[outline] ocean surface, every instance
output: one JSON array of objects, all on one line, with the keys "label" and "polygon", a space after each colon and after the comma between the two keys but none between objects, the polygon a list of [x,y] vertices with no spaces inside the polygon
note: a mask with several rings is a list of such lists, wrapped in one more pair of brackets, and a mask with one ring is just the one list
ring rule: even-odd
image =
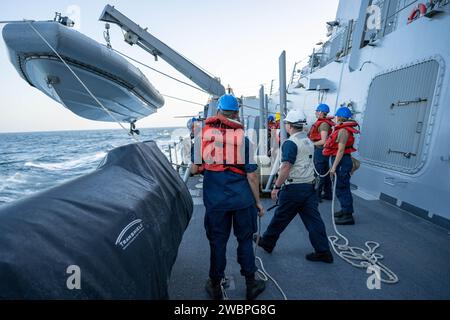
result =
[{"label": "ocean surface", "polygon": [[[0,205],[13,201],[32,194],[58,185],[69,180],[91,172],[97,168],[108,151],[120,146],[135,142],[121,129],[116,130],[75,131],[53,132],[13,133],[0,133]],[[140,129],[141,133],[139,137],[140,141],[155,140],[162,151],[168,156],[169,150],[168,146],[171,142],[179,141],[179,137],[188,134],[187,129],[173,128],[157,128],[152,129]]]}]

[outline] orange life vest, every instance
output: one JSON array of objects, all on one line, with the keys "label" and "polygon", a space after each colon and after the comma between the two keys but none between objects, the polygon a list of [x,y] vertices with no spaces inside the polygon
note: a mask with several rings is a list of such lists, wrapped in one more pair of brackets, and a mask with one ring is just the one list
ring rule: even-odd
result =
[{"label": "orange life vest", "polygon": [[308,137],[312,142],[316,142],[321,140],[321,134],[318,130],[321,124],[323,123],[327,123],[330,127],[329,132],[328,130],[328,135],[329,137],[332,133],[332,129],[335,125],[335,124],[331,119],[325,118],[320,118],[315,122],[311,128],[311,129],[308,134]]},{"label": "orange life vest", "polygon": [[203,169],[208,171],[221,172],[228,170],[241,175],[246,175],[244,162],[241,156],[241,148],[245,142],[245,134],[242,124],[220,115],[209,118],[205,121],[205,125],[202,131],[202,149]]},{"label": "orange life vest", "polygon": [[268,129],[271,130],[275,130],[280,129],[280,127],[279,122],[269,122],[268,125]]},{"label": "orange life vest", "polygon": [[344,154],[350,154],[357,151],[354,147],[355,137],[354,139],[354,135],[359,133],[358,129],[353,128],[358,126],[358,123],[352,121],[350,122],[346,122],[342,124],[336,126],[333,132],[329,138],[324,146],[323,155],[326,156],[336,156],[338,151],[338,147],[339,145],[337,141],[338,135],[340,130],[346,129],[349,134],[345,149]]}]

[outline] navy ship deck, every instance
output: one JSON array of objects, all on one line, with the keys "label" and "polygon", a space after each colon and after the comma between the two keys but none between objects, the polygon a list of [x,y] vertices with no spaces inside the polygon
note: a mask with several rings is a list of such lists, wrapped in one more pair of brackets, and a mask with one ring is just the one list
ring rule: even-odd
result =
[{"label": "navy ship deck", "polygon": [[[397,274],[400,280],[397,284],[381,284],[381,290],[368,290],[366,283],[369,276],[364,270],[353,267],[335,255],[335,264],[314,263],[305,260],[304,255],[312,251],[307,233],[300,219],[296,217],[282,235],[273,253],[269,254],[258,248],[257,255],[262,258],[266,269],[278,282],[285,292],[289,300],[351,300],[398,299],[407,300],[450,299],[450,235],[449,231],[382,201],[376,200],[370,202],[354,195],[355,214],[356,226],[340,226],[339,231],[349,238],[351,246],[364,246],[364,241],[371,240],[380,242],[381,246],[377,251],[384,255],[383,263]],[[199,178],[191,178],[188,185],[194,200],[194,212],[189,226],[184,235],[172,273],[169,285],[170,298],[174,300],[208,300],[204,287],[209,269],[209,246],[203,226],[204,208],[201,197],[203,191],[195,186],[201,183]],[[227,265],[226,274],[232,281],[227,293],[231,300],[240,300],[245,298],[245,283],[236,260],[236,251],[237,243],[233,234],[231,234],[227,252]],[[320,204],[320,211],[327,228],[328,235],[332,235],[331,212],[331,201],[326,201]],[[281,300],[282,296],[273,283],[269,282],[265,291],[259,296],[258,300]],[[262,218],[262,233],[268,224],[273,214],[273,210]],[[266,209],[272,205],[271,199],[263,199]]]}]

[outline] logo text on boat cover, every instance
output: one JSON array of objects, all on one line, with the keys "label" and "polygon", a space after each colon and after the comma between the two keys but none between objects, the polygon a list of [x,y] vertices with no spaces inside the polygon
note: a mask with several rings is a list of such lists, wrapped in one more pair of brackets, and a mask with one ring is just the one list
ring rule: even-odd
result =
[{"label": "logo text on boat cover", "polygon": [[144,226],[141,219],[136,219],[127,225],[121,232],[117,238],[115,244],[119,246],[124,250],[134,241],[143,230]]}]

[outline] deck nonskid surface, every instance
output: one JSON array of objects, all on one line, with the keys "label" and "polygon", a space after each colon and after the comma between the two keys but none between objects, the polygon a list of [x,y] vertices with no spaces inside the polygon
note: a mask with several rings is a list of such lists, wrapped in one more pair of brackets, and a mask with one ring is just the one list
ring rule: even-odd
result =
[{"label": "deck nonskid surface", "polygon": [[[312,263],[304,259],[304,255],[312,251],[306,230],[299,217],[295,218],[282,235],[272,255],[258,249],[257,254],[262,258],[266,269],[278,282],[290,300],[345,299],[450,299],[450,236],[448,231],[381,201],[368,201],[355,196],[355,211],[356,226],[341,226],[338,230],[350,239],[350,245],[363,247],[365,242],[369,240],[380,242],[381,246],[377,251],[384,255],[383,263],[397,274],[400,280],[397,284],[382,284],[379,290],[368,290],[367,280],[370,275],[362,269],[354,268],[335,255],[335,264]],[[195,204],[193,217],[184,235],[172,273],[169,285],[170,299],[197,300],[209,299],[203,287],[208,277],[209,261],[209,246],[203,226],[204,210],[202,202],[198,178],[193,178],[188,184]],[[227,292],[230,299],[239,300],[245,298],[245,283],[236,260],[237,243],[232,233],[228,246],[226,275],[231,279],[231,285]],[[331,219],[331,202],[325,201],[319,208],[327,228],[328,236],[333,234]],[[281,300],[282,296],[273,283],[268,283],[267,288],[258,299],[265,300]],[[273,212],[267,214],[261,220],[263,232],[270,221]],[[266,209],[272,205],[271,200],[265,198],[264,203]]]}]

